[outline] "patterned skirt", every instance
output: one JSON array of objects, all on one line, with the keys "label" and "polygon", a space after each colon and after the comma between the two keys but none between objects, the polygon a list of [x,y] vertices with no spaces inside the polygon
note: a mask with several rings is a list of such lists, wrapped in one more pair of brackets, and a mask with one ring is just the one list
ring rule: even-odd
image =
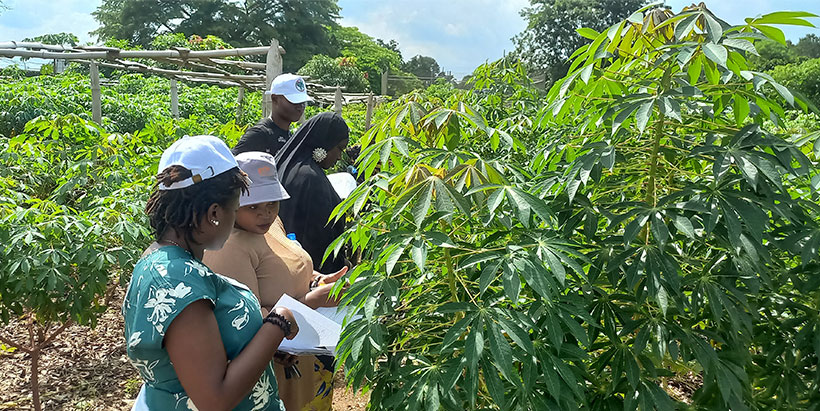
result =
[{"label": "patterned skirt", "polygon": [[275,363],[274,368],[280,397],[287,411],[332,411],[332,400],[334,368],[334,356],[323,356],[305,355],[297,357],[297,361],[295,365],[298,369],[301,377],[284,368],[283,364]]}]

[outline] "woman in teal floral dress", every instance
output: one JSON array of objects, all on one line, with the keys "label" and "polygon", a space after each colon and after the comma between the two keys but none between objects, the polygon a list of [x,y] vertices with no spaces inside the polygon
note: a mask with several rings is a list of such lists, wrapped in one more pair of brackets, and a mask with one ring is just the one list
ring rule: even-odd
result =
[{"label": "woman in teal floral dress", "polygon": [[137,410],[285,410],[279,398],[271,361],[281,341],[296,336],[298,327],[290,310],[277,306],[263,319],[259,302],[247,287],[233,280],[215,273],[201,262],[204,250],[221,248],[233,228],[240,192],[247,190],[248,180],[223,141],[211,136],[182,137],[164,152],[160,161],[157,187],[148,201],[146,209],[156,238],[136,264],[123,306],[128,357],[145,381],[133,408]]}]

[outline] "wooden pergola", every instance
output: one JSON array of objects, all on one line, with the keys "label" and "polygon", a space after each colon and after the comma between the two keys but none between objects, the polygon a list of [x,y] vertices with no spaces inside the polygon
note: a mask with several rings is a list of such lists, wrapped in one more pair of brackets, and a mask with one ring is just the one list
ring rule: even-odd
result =
[{"label": "wooden pergola", "polygon": [[[30,42],[0,42],[0,56],[7,57],[37,58],[58,61],[71,61],[89,65],[92,96],[92,119],[99,124],[102,118],[99,67],[157,75],[170,79],[171,113],[176,119],[179,115],[177,81],[210,84],[225,87],[239,87],[237,119],[241,116],[245,90],[260,91],[268,90],[273,79],[282,72],[284,50],[274,38],[269,46],[197,51],[184,48],[174,48],[166,50],[122,50],[117,48],[96,46],[84,46],[70,47]],[[366,127],[370,124],[374,102],[373,93],[342,93],[342,88],[307,82],[309,94],[321,104],[334,105],[337,112],[341,113],[342,104],[367,103]],[[146,59],[178,66],[176,70],[157,67],[138,62],[132,59]],[[266,63],[225,59],[231,57],[244,57],[252,55],[266,55]],[[271,100],[262,98],[263,118],[271,114]],[[239,70],[244,74],[235,74]]]}]

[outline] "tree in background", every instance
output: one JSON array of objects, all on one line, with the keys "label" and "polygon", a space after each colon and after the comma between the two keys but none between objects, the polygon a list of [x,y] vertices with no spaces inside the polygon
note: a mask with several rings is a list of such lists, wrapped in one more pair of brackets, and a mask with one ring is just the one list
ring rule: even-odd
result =
[{"label": "tree in background", "polygon": [[529,23],[526,30],[512,38],[516,45],[515,53],[535,72],[545,72],[550,83],[566,75],[569,66],[568,59],[573,51],[591,41],[576,34],[577,29],[587,27],[600,31],[627,17],[635,10],[648,3],[644,0],[530,0],[531,6],[522,10],[521,15]]},{"label": "tree in background", "polygon": [[[355,57],[357,67],[367,75],[371,90],[375,92],[380,91],[380,81],[381,73],[387,69],[394,73],[399,72],[402,64],[402,59],[400,53],[383,45],[384,41],[378,41],[366,34],[361,32],[355,27],[336,27],[331,31],[330,35],[338,53],[343,57]],[[398,44],[392,41],[397,49]]]},{"label": "tree in background", "polygon": [[440,66],[434,58],[428,56],[416,55],[402,65],[402,69],[421,78],[426,77],[438,77],[441,73]]},{"label": "tree in background", "polygon": [[797,51],[794,45],[790,40],[783,43],[773,40],[767,40],[765,41],[760,41],[756,46],[758,54],[750,56],[749,61],[752,66],[758,70],[763,71],[770,70],[778,66],[791,64],[799,62],[803,60]]},{"label": "tree in background", "polygon": [[355,57],[339,57],[335,59],[324,55],[315,55],[303,67],[299,69],[298,74],[310,77],[311,80],[325,85],[334,86],[341,86],[348,92],[363,92],[370,91],[370,86],[365,75],[361,70],[357,68]]},{"label": "tree in background", "polygon": [[267,45],[275,37],[288,52],[283,68],[287,71],[295,71],[316,54],[334,54],[327,31],[337,26],[339,8],[335,0],[315,0],[307,2],[296,0],[275,0],[271,1],[251,0],[240,2],[225,0],[104,0],[93,14],[102,26],[91,33],[103,40],[114,38],[128,40],[131,44],[147,47],[159,34],[177,32],[189,36],[195,34],[216,36],[237,47]]},{"label": "tree in background", "polygon": [[805,37],[801,38],[796,46],[797,53],[803,56],[810,58],[820,58],[820,37],[814,34],[807,34]]},{"label": "tree in background", "polygon": [[381,46],[397,53],[403,61],[403,57],[400,50],[399,49],[399,45],[397,41],[393,39],[388,40],[390,41],[385,41],[381,39],[376,39],[376,42]]}]

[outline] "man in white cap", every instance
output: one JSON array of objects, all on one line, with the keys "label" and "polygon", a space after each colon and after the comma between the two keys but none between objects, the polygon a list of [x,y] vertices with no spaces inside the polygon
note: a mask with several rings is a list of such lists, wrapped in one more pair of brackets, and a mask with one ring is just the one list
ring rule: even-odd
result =
[{"label": "man in white cap", "polygon": [[237,155],[244,152],[254,151],[267,152],[274,156],[290,137],[289,130],[291,123],[298,121],[302,116],[307,102],[311,100],[307,93],[306,86],[303,78],[295,74],[285,73],[276,77],[271,84],[271,89],[265,92],[263,98],[270,98],[272,102],[272,109],[271,116],[262,120],[247,130],[232,150],[233,154]]}]

